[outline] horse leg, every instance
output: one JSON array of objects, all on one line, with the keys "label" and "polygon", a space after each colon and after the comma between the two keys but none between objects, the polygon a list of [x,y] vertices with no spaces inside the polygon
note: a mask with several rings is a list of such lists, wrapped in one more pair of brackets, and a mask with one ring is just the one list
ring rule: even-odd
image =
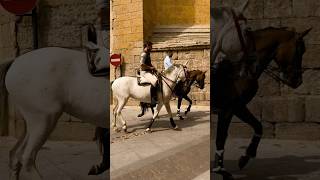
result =
[{"label": "horse leg", "polygon": [[221,111],[218,114],[217,132],[216,137],[216,149],[214,166],[212,171],[218,174],[220,174],[224,176],[225,177],[232,177],[232,175],[225,170],[224,165],[224,149],[226,141],[228,135],[228,131],[233,115],[231,107],[230,109]]},{"label": "horse leg", "polygon": [[22,165],[23,175],[29,179],[35,180],[42,179],[41,175],[36,167],[35,162],[37,154],[41,147],[45,142],[57,123],[57,118],[63,113],[58,111],[50,114],[44,113],[23,113],[26,120],[27,134],[28,138],[23,152],[20,161]]},{"label": "horse leg", "polygon": [[159,102],[156,106],[156,108],[154,113],[152,119],[149,124],[145,131],[147,132],[151,132],[151,128],[160,111],[163,105],[162,102]]},{"label": "horse leg", "polygon": [[10,175],[10,180],[14,180],[19,179],[19,175],[22,165],[20,161],[22,153],[23,153],[24,149],[25,146],[28,138],[26,135],[26,129],[24,129],[24,131],[22,135],[17,142],[10,152],[9,155],[9,162],[10,172],[9,177]]},{"label": "horse leg", "polygon": [[170,117],[170,123],[174,130],[179,130],[179,128],[175,123],[173,119],[171,110],[170,103],[165,103],[165,106],[166,110]]},{"label": "horse leg", "polygon": [[188,106],[186,111],[185,114],[186,116],[188,112],[190,112],[192,104],[192,100],[186,95],[185,97],[184,95],[184,99],[185,99],[189,102],[189,106]]},{"label": "horse leg", "polygon": [[109,133],[109,129],[105,128],[101,128],[101,131],[97,131],[96,133],[97,139],[102,141],[98,143],[102,143],[103,155],[103,159],[101,163],[97,165],[92,166],[92,167],[89,172],[88,175],[97,175],[101,174],[106,171],[106,170],[110,168],[110,144]]},{"label": "horse leg", "polygon": [[240,158],[239,163],[239,168],[242,169],[245,167],[251,158],[255,158],[257,153],[257,149],[263,133],[263,128],[261,122],[257,120],[254,116],[248,109],[246,106],[244,106],[236,108],[235,113],[236,116],[244,122],[250,125],[254,130],[254,134],[248,147],[246,150],[246,154]]},{"label": "horse leg", "polygon": [[112,121],[112,127],[114,131],[117,131],[116,120],[117,122],[117,112],[116,114],[118,107],[118,100],[116,99],[115,105],[113,109],[113,115],[114,117]]},{"label": "horse leg", "polygon": [[177,115],[180,119],[181,120],[185,119],[181,116],[180,111],[182,100],[182,96],[178,96],[178,100],[177,109]]},{"label": "horse leg", "polygon": [[123,132],[127,132],[127,127],[126,122],[123,117],[121,113],[122,110],[126,103],[127,103],[128,99],[129,98],[125,98],[118,101],[119,104],[118,105],[117,113],[116,113],[118,118],[119,116],[122,123],[122,129],[125,131]]}]

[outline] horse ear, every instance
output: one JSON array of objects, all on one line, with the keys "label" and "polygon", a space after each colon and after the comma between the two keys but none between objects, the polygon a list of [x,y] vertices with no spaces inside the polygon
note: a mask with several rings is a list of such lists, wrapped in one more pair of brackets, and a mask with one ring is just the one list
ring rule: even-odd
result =
[{"label": "horse ear", "polygon": [[240,13],[244,13],[244,12],[248,6],[249,2],[249,0],[246,0],[238,9]]},{"label": "horse ear", "polygon": [[301,33],[299,33],[299,38],[301,38],[301,39],[305,37],[303,36],[305,36],[313,29],[311,28],[308,29]]}]

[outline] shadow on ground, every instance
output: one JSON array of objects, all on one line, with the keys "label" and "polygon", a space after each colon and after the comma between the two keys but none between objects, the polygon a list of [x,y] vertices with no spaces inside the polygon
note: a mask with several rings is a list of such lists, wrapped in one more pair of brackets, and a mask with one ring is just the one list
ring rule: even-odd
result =
[{"label": "shadow on ground", "polygon": [[[210,112],[206,111],[197,111],[195,112],[189,112],[187,116],[184,120],[179,120],[178,117],[174,117],[174,120],[177,125],[183,130],[185,128],[195,126],[199,124],[206,123],[210,122]],[[153,132],[168,130],[172,130],[171,128],[169,116],[167,115],[162,115],[157,118],[153,124],[152,129],[153,127]],[[140,123],[134,125],[128,126],[128,130],[131,134],[132,133],[138,130],[145,130],[147,126],[151,120],[151,118],[142,118]],[[206,120],[200,120],[207,115],[208,119]]]},{"label": "shadow on ground", "polygon": [[[225,166],[229,171],[234,176],[235,180],[300,180],[301,178],[316,172],[318,171],[319,177],[313,177],[320,180],[320,156],[296,157],[298,156],[286,156],[278,158],[258,159],[253,160],[244,170],[240,171],[237,166],[238,161],[232,160],[225,160]],[[211,161],[211,168],[213,164]]]}]

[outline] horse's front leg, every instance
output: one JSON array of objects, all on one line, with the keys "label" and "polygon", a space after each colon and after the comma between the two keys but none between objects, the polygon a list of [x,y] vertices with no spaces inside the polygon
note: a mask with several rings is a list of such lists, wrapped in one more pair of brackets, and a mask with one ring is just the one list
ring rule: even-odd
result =
[{"label": "horse's front leg", "polygon": [[187,95],[183,97],[185,98],[183,99],[186,99],[189,103],[189,107],[188,105],[186,112],[185,110],[185,114],[186,116],[188,112],[190,112],[192,105],[192,101]]},{"label": "horse's front leg", "polygon": [[172,112],[171,111],[170,102],[166,103],[165,104],[166,110],[169,115],[170,119],[171,126],[172,126],[174,130],[181,130],[179,128],[175,123],[173,119]]},{"label": "horse's front leg", "polygon": [[224,149],[226,141],[228,135],[228,131],[231,121],[233,115],[231,107],[228,111],[224,110],[220,112],[219,111],[218,118],[217,128],[216,141],[216,149],[214,166],[212,170],[215,173],[220,174],[225,178],[229,178],[233,176],[225,170],[224,165]]},{"label": "horse's front leg", "polygon": [[160,101],[156,106],[153,116],[152,120],[151,121],[146,129],[146,132],[151,132],[151,129],[152,125],[157,117],[158,117],[158,115],[163,105],[162,101],[161,103]]},{"label": "horse's front leg", "polygon": [[254,116],[248,109],[246,106],[243,106],[236,108],[235,114],[239,119],[248,124],[253,128],[255,133],[254,134],[250,143],[246,151],[246,154],[240,158],[239,163],[239,168],[242,169],[245,167],[251,158],[255,158],[257,153],[257,149],[261,139],[263,132],[263,128],[261,122],[257,120]]}]

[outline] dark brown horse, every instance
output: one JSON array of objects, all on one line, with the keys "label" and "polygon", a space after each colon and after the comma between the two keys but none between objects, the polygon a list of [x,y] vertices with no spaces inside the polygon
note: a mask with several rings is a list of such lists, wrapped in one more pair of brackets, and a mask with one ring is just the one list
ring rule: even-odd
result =
[{"label": "dark brown horse", "polygon": [[[188,95],[191,90],[191,86],[195,84],[199,89],[204,89],[205,85],[205,77],[206,70],[205,72],[198,70],[193,70],[191,71],[187,71],[187,74],[186,81],[182,82],[180,82],[176,85],[174,89],[174,93],[178,98],[178,105],[177,103],[178,110],[177,115],[181,118],[179,119],[183,119],[181,115],[180,116],[180,111],[181,103],[183,99],[187,100],[189,103],[189,104],[185,112],[186,115],[189,111],[190,112],[192,104],[192,100],[188,97]],[[142,117],[147,109],[147,108],[151,108],[153,114],[153,108],[150,104],[146,103],[140,103],[141,108],[141,112],[138,116],[138,117]]]},{"label": "dark brown horse", "polygon": [[[217,69],[213,68],[211,80],[217,91],[216,97],[210,97],[215,100],[219,107],[216,138],[216,147],[215,160],[213,170],[214,173],[222,174],[225,179],[232,179],[232,175],[225,170],[223,158],[224,148],[228,133],[228,129],[233,115],[236,115],[239,119],[248,124],[254,129],[254,134],[244,156],[240,157],[239,164],[240,169],[244,168],[251,158],[256,157],[257,149],[261,138],[263,134],[263,128],[261,122],[254,117],[247,107],[247,105],[253,98],[256,94],[258,89],[258,79],[265,70],[275,79],[282,82],[292,88],[298,88],[302,83],[302,58],[305,51],[305,44],[303,38],[309,33],[311,28],[301,33],[291,31],[286,28],[276,28],[271,27],[250,32],[255,45],[255,59],[249,66],[251,75],[243,77],[238,77],[241,67],[236,64],[232,64],[228,61],[223,61]],[[268,71],[269,65],[273,59],[279,68],[279,74]]]}]

